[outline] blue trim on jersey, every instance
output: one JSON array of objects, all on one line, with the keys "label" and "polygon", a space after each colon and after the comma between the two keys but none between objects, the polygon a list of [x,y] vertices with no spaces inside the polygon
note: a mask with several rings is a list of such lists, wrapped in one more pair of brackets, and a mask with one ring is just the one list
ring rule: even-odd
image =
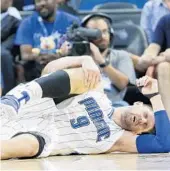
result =
[{"label": "blue trim on jersey", "polygon": [[139,153],[165,153],[170,152],[170,122],[167,114],[165,110],[160,111],[156,112],[155,113],[155,123],[156,133],[155,135],[151,134],[146,134],[138,136],[136,140],[136,146]]},{"label": "blue trim on jersey", "polygon": [[104,115],[103,112],[100,107],[96,101],[93,97],[89,97],[83,100],[79,101],[79,104],[84,105],[87,112],[91,121],[92,121],[95,126],[97,130],[97,137],[96,142],[99,142],[110,137],[110,128],[109,126],[104,119]]},{"label": "blue trim on jersey", "polygon": [[31,99],[30,98],[29,94],[25,91],[21,92],[21,93],[23,96],[18,99],[19,103],[23,100],[25,100],[25,102],[27,102]]},{"label": "blue trim on jersey", "polygon": [[72,128],[75,129],[86,126],[88,126],[90,123],[89,119],[85,116],[80,116],[76,119],[71,119],[70,122]]},{"label": "blue trim on jersey", "polygon": [[112,119],[113,114],[115,110],[116,109],[112,108],[111,112],[107,115],[109,119]]}]

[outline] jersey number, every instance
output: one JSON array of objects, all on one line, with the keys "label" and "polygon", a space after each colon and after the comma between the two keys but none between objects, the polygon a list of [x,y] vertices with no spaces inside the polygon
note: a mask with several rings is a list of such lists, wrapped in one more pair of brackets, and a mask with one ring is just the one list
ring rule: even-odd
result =
[{"label": "jersey number", "polygon": [[89,119],[85,116],[81,116],[76,119],[71,119],[70,122],[73,129],[75,129],[89,125],[90,123]]}]

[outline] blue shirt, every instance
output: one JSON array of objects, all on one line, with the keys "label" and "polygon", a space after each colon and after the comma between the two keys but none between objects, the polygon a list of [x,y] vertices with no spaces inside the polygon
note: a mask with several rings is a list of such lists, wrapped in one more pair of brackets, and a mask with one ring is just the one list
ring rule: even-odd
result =
[{"label": "blue shirt", "polygon": [[139,153],[166,153],[170,152],[170,122],[167,114],[166,111],[162,110],[162,111],[155,112],[155,130],[156,130],[155,134],[144,134],[137,137],[136,143],[137,149]]},{"label": "blue shirt", "polygon": [[165,51],[166,49],[170,48],[170,14],[169,14],[165,16],[161,18],[161,19],[158,24],[154,33],[153,42],[154,43],[158,44],[158,46],[159,44],[161,48],[161,52]]},{"label": "blue shirt", "polygon": [[45,34],[42,26],[38,20],[39,14],[36,12],[35,12],[30,16],[24,19],[21,24],[17,32],[15,43],[17,45],[30,45],[34,48],[40,48],[40,39],[43,37],[47,37],[51,36],[54,38],[56,46],[57,49],[57,46],[58,42],[62,35],[66,33],[67,29],[72,23],[77,22],[79,23],[79,19],[76,17],[67,13],[59,11],[57,11],[56,14],[56,20],[53,22],[42,21],[43,25],[44,25],[48,35]]},{"label": "blue shirt", "polygon": [[157,24],[161,17],[163,17],[165,15],[170,13],[170,9],[168,9],[167,5],[162,1],[164,0],[150,0],[152,1],[148,1],[145,5],[142,11],[141,20],[141,26],[145,31],[146,32],[149,43],[151,43],[153,39],[153,34],[157,25]]}]

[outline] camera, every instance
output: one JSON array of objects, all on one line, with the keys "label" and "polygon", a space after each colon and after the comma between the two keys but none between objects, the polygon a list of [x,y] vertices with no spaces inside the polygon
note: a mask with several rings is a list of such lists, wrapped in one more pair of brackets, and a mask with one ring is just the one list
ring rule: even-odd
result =
[{"label": "camera", "polygon": [[91,29],[82,27],[77,24],[73,24],[72,26],[68,28],[67,33],[66,32],[67,39],[71,44],[72,46],[69,55],[74,56],[90,55],[91,54],[90,45],[90,41],[93,41],[101,38],[102,36],[102,34],[100,30],[98,29]]}]

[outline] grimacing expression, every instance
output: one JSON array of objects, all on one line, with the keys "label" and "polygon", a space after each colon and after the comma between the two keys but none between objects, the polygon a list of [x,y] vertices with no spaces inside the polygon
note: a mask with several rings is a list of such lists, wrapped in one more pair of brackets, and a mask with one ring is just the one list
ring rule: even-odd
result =
[{"label": "grimacing expression", "polygon": [[132,105],[134,106],[130,106],[122,115],[121,118],[121,122],[123,129],[130,131],[131,131],[137,134],[146,133],[152,131],[154,129],[155,121],[154,114],[153,112],[148,106],[144,105]]},{"label": "grimacing expression", "polygon": [[98,29],[102,32],[102,36],[101,39],[95,40],[92,42],[102,51],[103,51],[109,47],[110,43],[110,35],[108,25],[105,20],[101,18],[102,19],[98,18],[100,19],[93,19],[93,18],[89,20],[86,25],[87,28]]},{"label": "grimacing expression", "polygon": [[36,11],[38,12],[43,19],[48,19],[53,16],[54,12],[56,11],[57,5],[57,1],[55,0],[35,0]]}]

